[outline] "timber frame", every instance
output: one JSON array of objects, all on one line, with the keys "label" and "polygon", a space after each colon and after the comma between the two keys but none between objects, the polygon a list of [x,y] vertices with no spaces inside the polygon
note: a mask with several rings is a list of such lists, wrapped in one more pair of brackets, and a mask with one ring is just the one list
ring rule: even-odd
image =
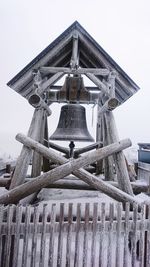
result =
[{"label": "timber frame", "polygon": [[[31,124],[28,133],[28,137],[21,135],[17,135],[17,140],[23,144],[22,150],[17,162],[15,170],[11,180],[9,195],[0,197],[0,203],[16,203],[23,198],[26,204],[34,199],[35,195],[42,187],[47,186],[71,173],[85,182],[91,187],[104,192],[119,201],[134,203],[134,196],[124,156],[122,150],[131,145],[130,140],[119,141],[118,135],[112,111],[117,107],[129,99],[129,98],[140,89],[132,80],[103,49],[85,30],[80,24],[76,21],[11,80],[8,82],[8,86],[25,98],[35,109]],[[82,86],[81,91],[84,90],[84,94],[77,99],[77,103],[92,104],[97,105],[96,143],[85,148],[76,150],[75,153],[77,159],[72,159],[68,162],[64,157],[52,153],[51,147],[56,150],[68,155],[68,149],[49,142],[48,135],[47,116],[51,115],[50,105],[55,102],[62,103],[69,102],[62,92],[64,85],[54,85],[64,76],[81,79],[85,76],[93,82],[94,86]],[[32,176],[37,178],[24,184],[26,177],[28,166],[32,158]],[[99,177],[104,169],[105,181],[113,181],[118,184],[119,189],[109,183],[105,184]],[[89,153],[89,158],[85,155],[79,158],[77,157],[81,154],[92,149],[97,149]],[[96,175],[92,174],[87,171],[90,166],[95,170]],[[114,165],[117,176],[117,181],[115,180]],[[42,168],[46,173],[41,175]],[[30,194],[30,198],[24,199]],[[94,166],[89,165],[94,163]],[[52,165],[55,165],[53,170]]]}]

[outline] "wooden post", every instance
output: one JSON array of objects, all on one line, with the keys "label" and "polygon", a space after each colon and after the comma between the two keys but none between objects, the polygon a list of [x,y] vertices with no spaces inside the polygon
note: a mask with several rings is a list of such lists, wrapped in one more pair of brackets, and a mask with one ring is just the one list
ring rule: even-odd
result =
[{"label": "wooden post", "polygon": [[[108,181],[112,181],[110,180],[114,181],[115,179],[114,167],[114,163],[113,156],[111,156],[107,158],[104,161],[104,170],[105,180]],[[107,123],[105,119],[105,117],[103,114],[103,141],[105,146],[110,144],[111,143],[109,139],[109,134],[106,123]]]},{"label": "wooden post", "polygon": [[[103,144],[103,124],[102,117],[99,117],[98,115],[99,111],[101,108],[100,103],[100,99],[98,100],[97,111],[97,118],[96,133],[96,142],[102,142]],[[97,161],[96,168],[96,175],[102,174],[103,170],[103,160],[99,161]]]},{"label": "wooden post", "polygon": [[15,138],[31,148],[36,150],[44,156],[51,159],[56,162],[61,164],[66,163],[65,165],[60,166],[53,170],[39,177],[35,180],[19,186],[0,197],[0,203],[4,203],[6,204],[11,203],[15,203],[26,196],[48,185],[48,184],[56,181],[71,173],[71,172],[76,176],[90,185],[99,190],[105,193],[111,197],[119,201],[124,202],[129,202],[133,204],[138,201],[134,197],[97,178],[89,173],[83,169],[78,169],[82,166],[85,166],[100,159],[104,158],[123,149],[124,149],[131,145],[131,143],[129,139],[121,141],[117,143],[112,144],[109,146],[105,147],[93,152],[88,153],[88,155],[82,157],[82,159],[72,160],[69,162],[64,158],[48,149],[42,145],[36,142],[30,138],[20,134]]},{"label": "wooden post", "polygon": [[70,65],[71,69],[77,69],[78,65],[78,35],[76,31],[73,36],[73,40],[72,55]]},{"label": "wooden post", "polygon": [[[26,147],[27,146],[23,146],[19,157],[17,161],[15,170],[11,181],[10,188],[11,189],[23,183],[26,176],[29,164],[31,160],[32,155],[32,151],[31,149]],[[43,117],[43,109],[35,109],[33,117],[31,123],[28,133],[28,136],[33,138],[36,141],[40,131],[42,130],[39,127],[40,124]]]},{"label": "wooden post", "polygon": [[54,74],[53,76],[40,85],[40,88],[38,88],[37,93],[37,94],[42,95],[48,88],[49,87],[60,79],[64,74],[61,72]]},{"label": "wooden post", "polygon": [[110,97],[113,97],[114,99],[115,95],[115,79],[117,74],[116,71],[112,71],[109,75],[108,77],[108,81],[110,84]]},{"label": "wooden post", "polygon": [[[41,174],[42,164],[42,156],[38,153],[34,151],[32,161],[32,168],[31,177],[36,177],[40,175]],[[43,108],[41,112],[41,119],[38,126],[39,130],[37,128],[37,132],[36,141],[42,143],[43,145],[44,141],[44,136],[45,124],[46,116],[46,112]]]},{"label": "wooden post", "polygon": [[[48,129],[48,125],[47,116],[45,119],[44,135],[44,146],[48,147],[49,149],[49,142]],[[43,158],[43,172],[46,172],[50,170],[50,160],[44,157]]]},{"label": "wooden post", "polygon": [[[125,192],[131,195],[133,195],[133,191],[131,186],[129,177],[125,161],[125,158],[122,151],[121,152],[113,154],[113,158],[115,165],[117,176],[118,182],[120,186],[121,189]],[[114,118],[113,114],[110,110],[108,113],[107,111],[104,115],[105,120],[107,129],[107,136],[109,140],[109,143],[113,143],[118,141],[119,140]]]}]

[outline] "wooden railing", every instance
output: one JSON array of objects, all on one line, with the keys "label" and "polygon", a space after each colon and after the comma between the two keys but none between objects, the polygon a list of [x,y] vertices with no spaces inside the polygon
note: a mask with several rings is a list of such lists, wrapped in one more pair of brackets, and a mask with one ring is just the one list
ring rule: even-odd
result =
[{"label": "wooden railing", "polygon": [[38,266],[42,267],[51,266],[103,266],[126,267],[135,266],[150,266],[150,207],[143,205],[139,208],[136,205],[131,207],[128,203],[123,208],[121,203],[114,204],[82,203],[75,204],[70,203],[66,204],[62,203],[52,203],[47,205],[27,206],[0,206],[0,267]]}]

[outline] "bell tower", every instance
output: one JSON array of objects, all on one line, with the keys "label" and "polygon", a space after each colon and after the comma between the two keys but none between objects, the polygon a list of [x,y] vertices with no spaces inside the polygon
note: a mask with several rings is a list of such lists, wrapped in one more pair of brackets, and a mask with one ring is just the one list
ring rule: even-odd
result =
[{"label": "bell tower", "polygon": [[[88,33],[76,20],[72,25],[68,28],[12,79],[8,82],[8,86],[25,98],[34,108],[34,113],[28,133],[28,137],[39,144],[43,145],[51,151],[51,148],[59,151],[68,158],[72,157],[80,159],[83,153],[96,149],[96,154],[101,147],[105,148],[110,146],[119,142],[118,134],[113,114],[113,110],[121,105],[137,92],[139,88],[135,83]],[[105,181],[118,181],[119,187],[121,191],[133,196],[133,192],[130,184],[130,180],[123,152],[119,150],[118,152],[112,152],[103,157],[97,157],[92,164],[87,166],[86,171],[90,168],[93,170],[91,176],[97,181],[102,173]],[[27,147],[25,144],[17,161],[16,167],[11,181],[10,190],[24,183],[29,163],[32,162],[32,169],[31,176],[36,177],[40,176],[42,171],[47,172],[51,171],[54,161],[43,155],[36,150],[32,151],[33,146]],[[54,143],[49,140],[47,117],[54,111],[49,107],[53,103],[59,103],[64,104],[61,109],[60,119],[56,130],[50,138],[52,140],[69,140],[70,144],[69,148],[64,147]],[[81,104],[97,105],[96,141],[93,139],[87,128],[85,114],[86,110]],[[89,146],[78,149],[74,148],[74,141],[86,141],[93,142]],[[94,86],[84,86],[84,76],[91,80]],[[56,85],[57,81],[61,79],[65,75],[65,82],[60,86]],[[31,199],[26,200],[29,202],[35,197],[31,194]],[[60,165],[64,161],[59,160]],[[90,185],[90,178],[87,179]],[[58,164],[55,164],[56,169]],[[89,177],[88,172],[86,177]]]}]

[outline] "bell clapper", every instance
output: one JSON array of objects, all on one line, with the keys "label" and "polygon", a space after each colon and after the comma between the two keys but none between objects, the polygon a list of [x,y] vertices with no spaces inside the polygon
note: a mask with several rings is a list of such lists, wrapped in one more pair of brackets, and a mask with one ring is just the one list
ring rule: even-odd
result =
[{"label": "bell clapper", "polygon": [[69,158],[73,158],[74,156],[74,151],[75,145],[73,141],[70,141],[69,146],[70,149],[69,154]]}]

